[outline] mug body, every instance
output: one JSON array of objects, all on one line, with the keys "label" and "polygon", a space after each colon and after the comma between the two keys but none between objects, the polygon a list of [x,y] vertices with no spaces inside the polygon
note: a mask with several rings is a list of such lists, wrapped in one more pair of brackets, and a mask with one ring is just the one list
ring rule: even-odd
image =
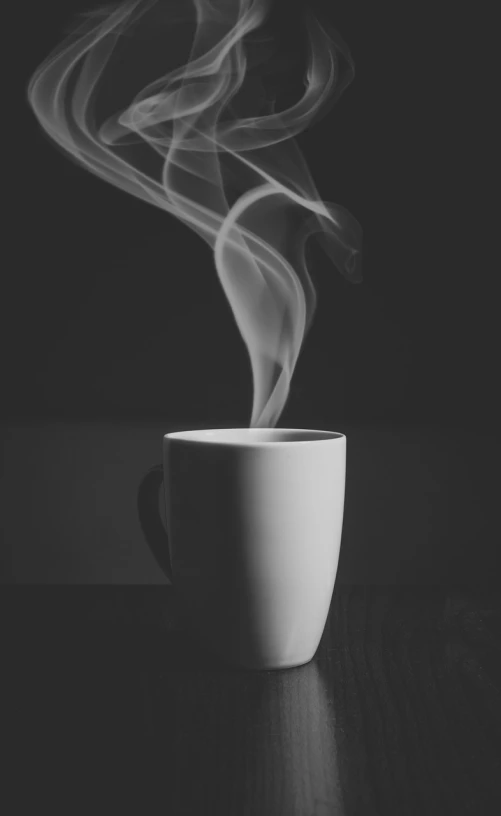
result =
[{"label": "mug body", "polygon": [[335,581],[341,541],[345,486],[346,436],[326,431],[287,429],[248,429],[236,428],[168,433],[164,438],[164,476],[167,524],[174,584],[184,618],[212,650],[228,661],[250,668],[267,669],[291,667],[309,662],[315,653],[325,625]]}]

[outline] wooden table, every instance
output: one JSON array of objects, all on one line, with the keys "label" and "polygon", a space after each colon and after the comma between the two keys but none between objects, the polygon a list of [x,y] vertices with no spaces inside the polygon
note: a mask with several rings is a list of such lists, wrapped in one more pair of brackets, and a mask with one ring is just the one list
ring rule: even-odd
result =
[{"label": "wooden table", "polygon": [[1,612],[12,636],[3,673],[13,681],[7,707],[15,714],[15,732],[8,754],[15,759],[17,810],[7,808],[6,813],[27,812],[22,804],[28,795],[49,812],[62,805],[64,813],[152,813],[227,816],[312,816],[343,815],[487,816],[501,812],[501,604],[499,592],[491,588],[336,586],[324,637],[314,660],[304,667],[276,672],[247,672],[229,668],[199,650],[177,627],[171,588],[164,586],[4,586]]}]

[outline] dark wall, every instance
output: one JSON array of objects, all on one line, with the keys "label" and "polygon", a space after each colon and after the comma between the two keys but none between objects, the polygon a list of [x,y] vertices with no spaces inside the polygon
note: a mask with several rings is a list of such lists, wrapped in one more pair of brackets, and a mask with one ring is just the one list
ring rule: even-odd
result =
[{"label": "dark wall", "polygon": [[[315,257],[313,276],[319,295],[318,311],[297,365],[291,396],[280,423],[375,421],[469,423],[494,421],[500,409],[493,390],[497,360],[493,262],[486,246],[489,228],[483,187],[486,121],[477,44],[469,20],[447,3],[343,2],[317,4],[348,43],[356,65],[356,78],[329,115],[298,138],[322,197],[347,207],[364,229],[364,283],[352,287],[321,256]],[[217,279],[208,247],[175,219],[103,182],[69,161],[44,136],[22,96],[30,74],[58,41],[78,2],[23,3],[30,25],[23,25],[17,57],[20,102],[9,160],[18,207],[13,206],[15,251],[4,278],[3,411],[5,417],[126,418],[158,417],[175,424],[248,423],[253,389],[247,354]],[[294,13],[292,3],[282,13]]]}]

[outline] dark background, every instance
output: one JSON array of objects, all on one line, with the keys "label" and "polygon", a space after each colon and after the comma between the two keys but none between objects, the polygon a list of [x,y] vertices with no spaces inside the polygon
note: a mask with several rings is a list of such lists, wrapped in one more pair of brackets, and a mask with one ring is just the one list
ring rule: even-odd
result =
[{"label": "dark background", "polygon": [[[284,426],[313,427],[342,421],[471,425],[497,422],[500,404],[496,396],[497,342],[496,259],[487,247],[495,216],[488,204],[491,168],[487,156],[491,105],[486,98],[485,15],[474,18],[447,3],[343,2],[310,4],[328,18],[348,44],[355,62],[356,77],[329,115],[298,138],[322,198],[344,205],[363,227],[363,284],[351,286],[320,254],[311,272],[318,292],[318,309],[293,377],[291,397],[279,422]],[[216,275],[208,246],[174,218],[118,190],[72,163],[45,138],[23,97],[27,81],[39,63],[60,40],[75,11],[93,7],[93,3],[53,2],[24,4],[15,62],[18,97],[6,175],[13,179],[14,257],[5,268],[2,361],[4,392],[1,409],[6,419],[35,418],[103,419],[158,418],[170,426],[248,425],[253,394],[248,357]],[[296,15],[295,3],[281,3],[284,21]]]},{"label": "dark background", "polygon": [[[487,43],[493,25],[481,4],[472,11],[444,2],[407,3],[347,1],[313,4],[341,34],[353,56],[357,75],[330,114],[297,137],[322,198],[344,206],[363,226],[363,284],[351,285],[318,253],[311,271],[318,295],[318,309],[292,379],[291,396],[278,423],[284,427],[328,428],[346,433],[349,440],[346,510],[338,580],[360,582],[497,580],[498,511],[499,323],[496,189],[493,183],[493,128],[497,95],[489,92],[489,77],[497,51]],[[2,362],[6,541],[14,555],[1,571],[20,583],[153,583],[165,580],[143,542],[135,507],[137,486],[143,473],[160,459],[162,433],[179,428],[248,425],[252,406],[252,382],[248,356],[215,273],[209,248],[185,226],[163,212],[116,189],[65,158],[43,134],[26,101],[26,84],[35,69],[59,41],[75,12],[93,5],[66,1],[18,5],[11,29],[17,43],[11,65],[14,102],[6,106],[5,198],[9,207],[2,287]],[[284,31],[298,8],[291,1],[275,4]]]}]

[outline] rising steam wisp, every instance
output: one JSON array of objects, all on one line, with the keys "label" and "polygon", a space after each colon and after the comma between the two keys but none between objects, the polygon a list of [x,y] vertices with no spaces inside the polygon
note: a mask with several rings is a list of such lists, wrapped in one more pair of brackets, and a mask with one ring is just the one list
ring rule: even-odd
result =
[{"label": "rising steam wisp", "polygon": [[[314,231],[336,267],[350,282],[360,281],[360,226],[341,206],[322,202],[294,137],[340,95],[355,73],[349,51],[336,33],[328,34],[315,18],[307,14],[309,54],[302,97],[284,109],[275,111],[275,99],[268,99],[264,77],[287,76],[270,51],[270,37],[252,40],[262,31],[269,13],[269,0],[176,0],[132,0],[85,15],[82,23],[37,69],[28,86],[28,101],[46,133],[71,157],[101,178],[181,219],[212,247],[217,273],[250,356],[254,388],[251,426],[274,427],[284,407],[297,359],[315,310],[316,296],[305,262],[304,248],[307,237]],[[141,65],[148,57],[157,38],[167,58],[187,20],[194,27],[189,60],[145,86],[123,110],[97,125],[96,102],[106,68],[112,66],[118,44],[138,45],[133,64]],[[145,169],[142,149],[150,150],[158,160],[158,177]],[[247,116],[237,114],[243,102],[250,108]]]}]

